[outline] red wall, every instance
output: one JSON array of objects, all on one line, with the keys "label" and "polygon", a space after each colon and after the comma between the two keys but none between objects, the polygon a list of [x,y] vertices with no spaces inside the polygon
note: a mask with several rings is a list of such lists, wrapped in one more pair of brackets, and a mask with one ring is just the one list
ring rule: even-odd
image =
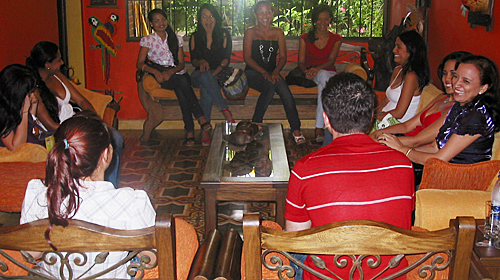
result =
[{"label": "red wall", "polygon": [[2,1],[2,5],[0,11],[0,33],[2,42],[0,45],[0,70],[9,64],[16,63],[25,64],[26,57],[29,56],[29,52],[36,43],[43,40],[50,41],[58,43],[59,38],[57,16],[57,5],[55,0],[18,0],[14,1]]},{"label": "red wall", "polygon": [[485,27],[479,26],[472,28],[467,22],[467,18],[461,16],[462,11],[460,9],[461,1],[455,0],[442,0],[438,1],[432,1],[431,7],[429,11],[429,24],[428,33],[429,59],[432,75],[433,83],[440,86],[436,72],[437,66],[443,57],[452,52],[462,50],[471,52],[475,54],[484,55],[490,58],[498,64],[500,63],[500,52],[498,50],[500,43],[500,27],[494,25],[497,18],[500,17],[500,5],[494,5],[493,20],[493,24],[491,32],[487,32]]},{"label": "red wall", "polygon": [[[89,8],[90,0],[82,0],[82,16],[85,63],[86,87],[93,90],[101,90],[110,89],[123,92],[123,99],[121,103],[121,109],[118,114],[118,118],[123,119],[146,119],[147,115],[140,102],[137,91],[137,84],[135,80],[136,67],[135,67],[139,46],[138,42],[134,43],[126,42],[126,12],[125,1],[118,1],[118,8]],[[100,49],[89,49],[98,44],[92,34],[92,29],[87,20],[92,16],[96,16],[103,23],[107,22],[111,13],[116,13],[119,17],[119,21],[115,24],[115,33],[111,35],[115,45],[119,47],[116,52],[116,57],[110,55],[110,77],[107,85],[101,69],[102,54]]]}]

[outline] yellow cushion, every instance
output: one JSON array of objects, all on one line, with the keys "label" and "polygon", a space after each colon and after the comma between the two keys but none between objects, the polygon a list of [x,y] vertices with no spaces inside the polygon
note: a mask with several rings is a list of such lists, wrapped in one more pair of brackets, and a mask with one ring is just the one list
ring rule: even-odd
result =
[{"label": "yellow cushion", "polygon": [[154,99],[166,99],[164,98],[171,99],[175,99],[177,98],[174,91],[161,88],[155,88],[157,89],[153,89],[147,93]]},{"label": "yellow cushion", "polygon": [[422,91],[417,112],[419,112],[438,96],[444,93],[432,84],[429,83]]},{"label": "yellow cushion", "polygon": [[1,147],[0,150],[0,162],[34,162],[32,163],[41,162],[45,162],[47,158],[48,152],[46,148],[40,145],[36,144],[29,143],[25,143],[13,151],[8,150],[7,148]]},{"label": "yellow cushion", "polygon": [[492,160],[473,164],[454,164],[435,158],[430,158],[425,163],[421,183],[419,189],[458,189],[481,190],[491,190],[500,169],[500,161],[496,160]]},{"label": "yellow cushion", "polygon": [[415,226],[427,229],[432,231],[449,227],[449,220],[459,216],[472,216],[478,219],[485,219],[485,202],[491,199],[491,191],[465,190],[459,190],[427,189],[421,190],[419,189],[416,193],[415,218]]},{"label": "yellow cushion", "polygon": [[149,74],[145,74],[143,77],[143,86],[145,91],[149,93],[154,89],[162,88],[161,87],[160,85],[153,76]]},{"label": "yellow cushion", "polygon": [[492,149],[492,156],[491,160],[500,160],[500,132],[496,132],[498,133],[495,133],[494,138],[495,138],[494,143]]},{"label": "yellow cushion", "polygon": [[344,72],[354,73],[362,78],[366,81],[368,78],[368,76],[366,72],[362,67],[362,66],[357,63],[349,63],[345,68]]},{"label": "yellow cushion", "polygon": [[100,118],[103,118],[105,110],[107,106],[113,99],[111,96],[92,91],[85,88],[79,85],[73,84],[80,94],[88,100],[92,105],[96,111],[96,112]]}]

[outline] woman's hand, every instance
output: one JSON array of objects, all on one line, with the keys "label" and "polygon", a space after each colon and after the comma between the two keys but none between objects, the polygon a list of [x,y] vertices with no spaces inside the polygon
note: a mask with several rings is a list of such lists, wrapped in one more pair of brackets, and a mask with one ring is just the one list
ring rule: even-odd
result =
[{"label": "woman's hand", "polygon": [[200,62],[200,71],[206,71],[210,69],[209,63],[204,59],[201,59]]},{"label": "woman's hand", "polygon": [[33,92],[29,94],[28,95],[30,102],[30,112],[31,114],[36,116],[37,114],[37,109],[39,100],[38,99],[34,92]]},{"label": "woman's hand", "polygon": [[266,71],[265,70],[262,74],[265,79],[268,80],[269,80],[269,81],[274,83],[272,79],[272,76]]},{"label": "woman's hand", "polygon": [[312,80],[315,78],[318,73],[320,69],[313,67],[310,68],[305,71],[306,78]]},{"label": "woman's hand", "polygon": [[274,83],[275,83],[281,79],[281,77],[279,73],[277,73],[273,72],[271,75],[271,82]]},{"label": "woman's hand", "polygon": [[158,82],[159,83],[163,83],[165,80],[163,72],[161,72],[157,70],[152,73],[155,77],[155,78]]},{"label": "woman's hand", "polygon": [[377,130],[369,134],[369,135],[373,140],[378,141],[379,136],[384,133],[380,131],[382,130]]},{"label": "woman's hand", "polygon": [[377,140],[378,142],[394,149],[398,151],[402,152],[408,149],[409,148],[405,147],[397,137],[391,134],[382,133],[382,134],[378,136]]},{"label": "woman's hand", "polygon": [[164,79],[164,81],[168,81],[174,73],[172,70],[167,70],[169,71],[164,71],[162,74],[162,75]]}]

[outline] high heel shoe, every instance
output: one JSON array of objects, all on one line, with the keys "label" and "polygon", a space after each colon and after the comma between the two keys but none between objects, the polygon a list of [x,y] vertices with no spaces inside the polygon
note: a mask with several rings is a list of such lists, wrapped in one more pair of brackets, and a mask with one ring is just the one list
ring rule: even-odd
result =
[{"label": "high heel shoe", "polygon": [[201,124],[202,134],[202,146],[210,146],[211,142],[211,137],[212,125],[208,122],[203,123],[205,124]]},{"label": "high heel shoe", "polygon": [[227,121],[231,123],[235,123],[235,121],[232,114],[229,110],[229,109],[226,108],[226,109],[221,110],[221,112],[225,118],[226,120]]},{"label": "high heel shoe", "polygon": [[301,145],[307,142],[306,141],[306,140],[302,133],[302,132],[299,131],[300,135],[298,136],[296,136],[293,132],[292,134],[294,138],[294,140],[297,145]]},{"label": "high heel shoe", "polygon": [[324,132],[323,129],[319,128],[316,128],[315,133],[315,141],[318,143],[323,143],[323,142],[325,138]]}]

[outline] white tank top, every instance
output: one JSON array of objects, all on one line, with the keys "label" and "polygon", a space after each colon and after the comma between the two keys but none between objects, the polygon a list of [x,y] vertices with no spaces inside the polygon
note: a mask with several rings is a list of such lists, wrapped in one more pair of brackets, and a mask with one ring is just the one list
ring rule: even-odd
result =
[{"label": "white tank top", "polygon": [[69,102],[71,98],[71,94],[69,90],[65,84],[55,75],[53,76],[63,85],[66,94],[64,100],[59,98],[56,94],[56,98],[58,103],[58,107],[59,111],[58,116],[61,123],[65,120],[73,116],[74,114],[73,108],[71,104]]},{"label": "white tank top", "polygon": [[[382,110],[384,112],[390,111],[395,109],[399,100],[403,86],[404,80],[402,82],[397,88],[391,88],[394,82],[402,71],[401,68],[396,77],[391,85],[386,89],[386,95],[389,101],[386,105]],[[408,107],[406,112],[402,118],[398,119],[401,122],[405,122],[411,118],[416,115],[421,95],[413,96],[411,101]]]}]

